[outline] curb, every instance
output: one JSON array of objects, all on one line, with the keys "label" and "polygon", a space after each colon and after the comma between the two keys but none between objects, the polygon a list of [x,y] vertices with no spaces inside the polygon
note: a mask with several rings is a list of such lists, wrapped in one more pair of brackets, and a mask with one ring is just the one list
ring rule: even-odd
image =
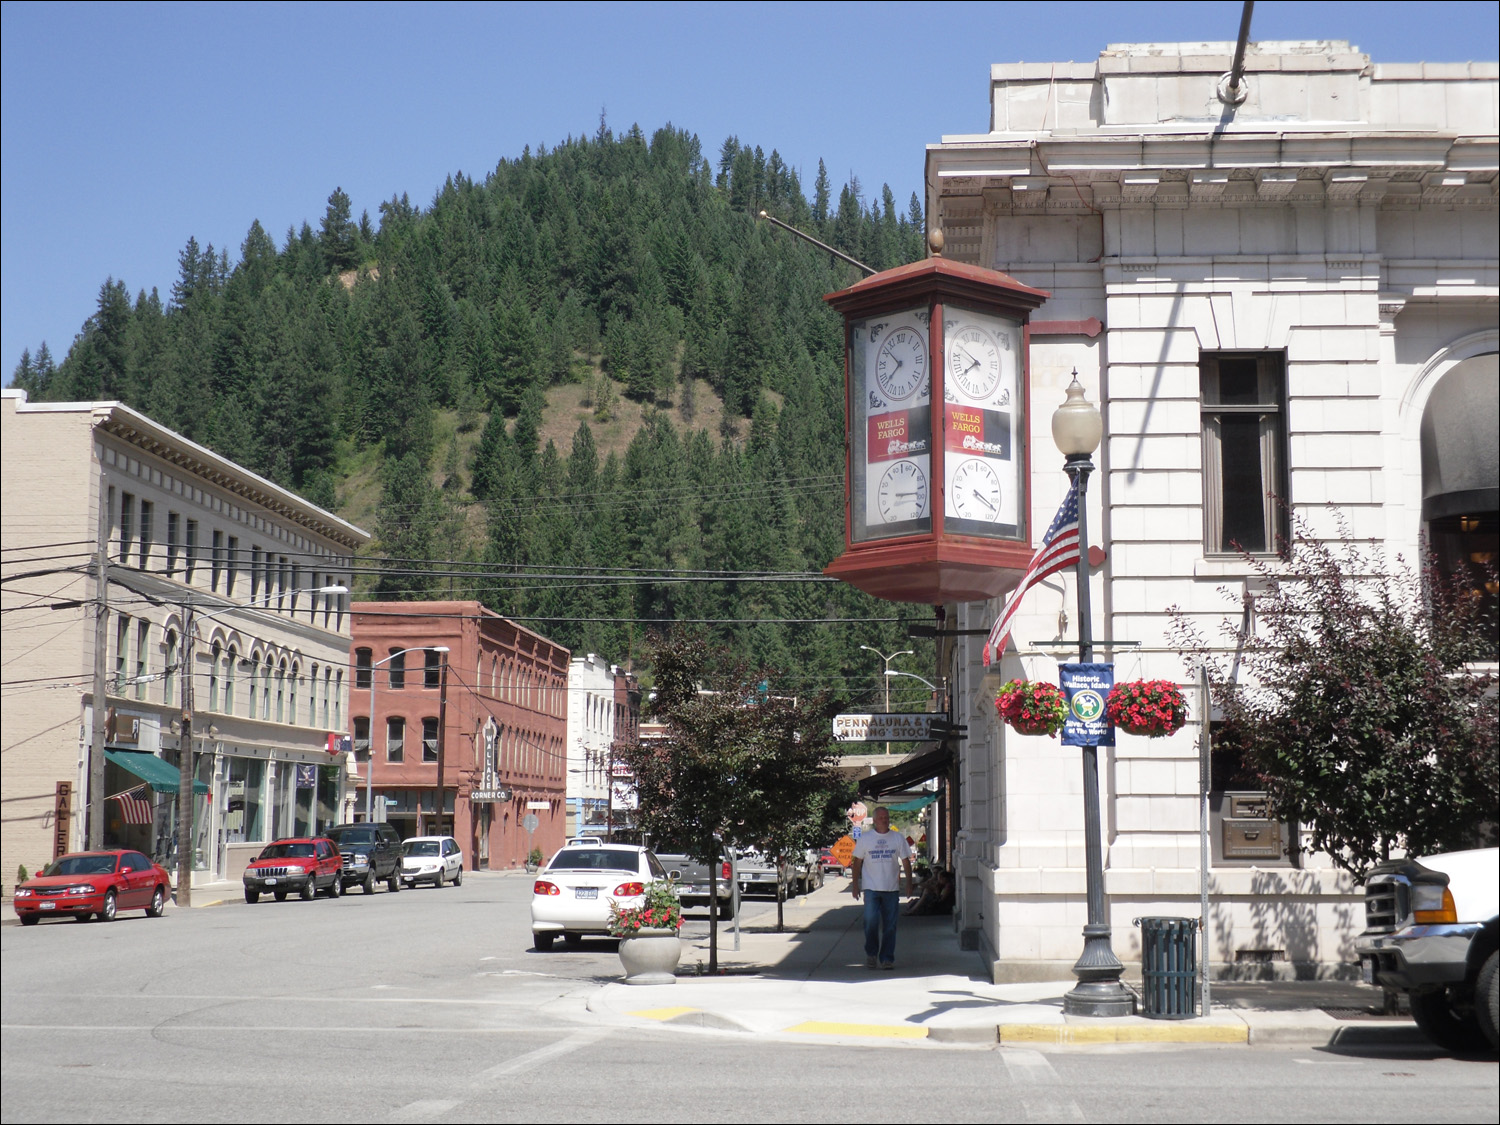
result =
[{"label": "curb", "polygon": [[1249,1027],[1242,1023],[1229,1024],[1213,1023],[1195,1026],[1176,1022],[1165,1024],[1108,1024],[1099,1026],[1064,1024],[1002,1024],[996,1029],[1000,1045],[1017,1044],[1068,1046],[1143,1043],[1172,1043],[1249,1044]]}]

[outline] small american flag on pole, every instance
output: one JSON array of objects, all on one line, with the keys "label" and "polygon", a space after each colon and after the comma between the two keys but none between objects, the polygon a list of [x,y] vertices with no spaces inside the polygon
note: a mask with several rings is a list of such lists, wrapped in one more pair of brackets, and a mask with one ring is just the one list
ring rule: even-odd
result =
[{"label": "small american flag on pole", "polygon": [[124,791],[109,798],[119,803],[125,823],[131,825],[147,825],[152,823],[153,805],[149,795],[150,791],[147,785],[143,783],[130,790]]},{"label": "small american flag on pole", "polygon": [[1076,479],[1072,484],[1019,585],[1011,592],[1002,611],[988,636],[983,653],[983,664],[988,668],[992,658],[992,649],[996,660],[1001,656],[1023,597],[1030,588],[1045,578],[1079,562],[1079,517],[1078,488]]}]

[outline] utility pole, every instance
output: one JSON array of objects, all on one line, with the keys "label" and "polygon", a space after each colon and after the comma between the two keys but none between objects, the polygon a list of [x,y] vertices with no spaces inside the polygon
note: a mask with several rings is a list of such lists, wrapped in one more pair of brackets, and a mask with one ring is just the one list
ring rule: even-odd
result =
[{"label": "utility pole", "polygon": [[[444,772],[445,768],[445,737],[448,675],[448,654],[443,652],[440,673],[440,695],[436,750],[437,758],[437,796],[435,809],[438,828],[436,834],[441,835],[445,808]],[[456,800],[455,802],[455,821],[456,819]]]},{"label": "utility pole", "polygon": [[95,569],[96,587],[91,729],[88,763],[87,845],[89,850],[99,850],[103,847],[105,749],[107,708],[107,660],[109,601],[109,564],[108,555],[109,511],[107,487],[102,473],[99,479],[99,504]]},{"label": "utility pole", "polygon": [[181,710],[179,745],[179,790],[177,800],[177,906],[191,907],[191,875],[193,863],[193,788],[195,773],[192,745],[194,646],[194,615],[192,603],[183,605],[183,620]]}]

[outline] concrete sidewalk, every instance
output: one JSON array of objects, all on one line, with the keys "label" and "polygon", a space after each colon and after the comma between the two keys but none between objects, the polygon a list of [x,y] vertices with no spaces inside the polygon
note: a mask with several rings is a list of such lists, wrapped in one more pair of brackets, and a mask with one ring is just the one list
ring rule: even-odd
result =
[{"label": "concrete sidewalk", "polygon": [[1076,1045],[1130,1043],[1313,1046],[1397,1046],[1424,1042],[1410,1020],[1373,1016],[1367,1010],[1381,1003],[1380,991],[1346,982],[1277,982],[1217,985],[1213,1010],[1206,1018],[1163,1020],[1138,1016],[1110,1019],[1071,1017],[1062,1012],[1062,997],[1074,981],[992,985],[979,954],[960,950],[950,917],[901,917],[894,971],[872,971],[865,967],[861,907],[849,898],[845,881],[832,879],[821,891],[785,904],[786,933],[777,934],[758,917],[734,952],[728,927],[720,927],[719,976],[707,976],[707,937],[686,939],[677,984],[656,986],[603,985],[587,999],[589,1012],[606,1021],[627,1024],[672,1024],[800,1038],[927,1041],[980,1044]]}]

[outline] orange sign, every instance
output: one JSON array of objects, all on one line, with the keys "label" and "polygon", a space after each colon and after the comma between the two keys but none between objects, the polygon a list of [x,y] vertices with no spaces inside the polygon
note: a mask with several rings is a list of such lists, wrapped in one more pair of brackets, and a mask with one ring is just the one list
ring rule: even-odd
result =
[{"label": "orange sign", "polygon": [[831,852],[840,865],[846,868],[851,867],[855,842],[853,837],[847,835],[842,837],[832,845]]}]

